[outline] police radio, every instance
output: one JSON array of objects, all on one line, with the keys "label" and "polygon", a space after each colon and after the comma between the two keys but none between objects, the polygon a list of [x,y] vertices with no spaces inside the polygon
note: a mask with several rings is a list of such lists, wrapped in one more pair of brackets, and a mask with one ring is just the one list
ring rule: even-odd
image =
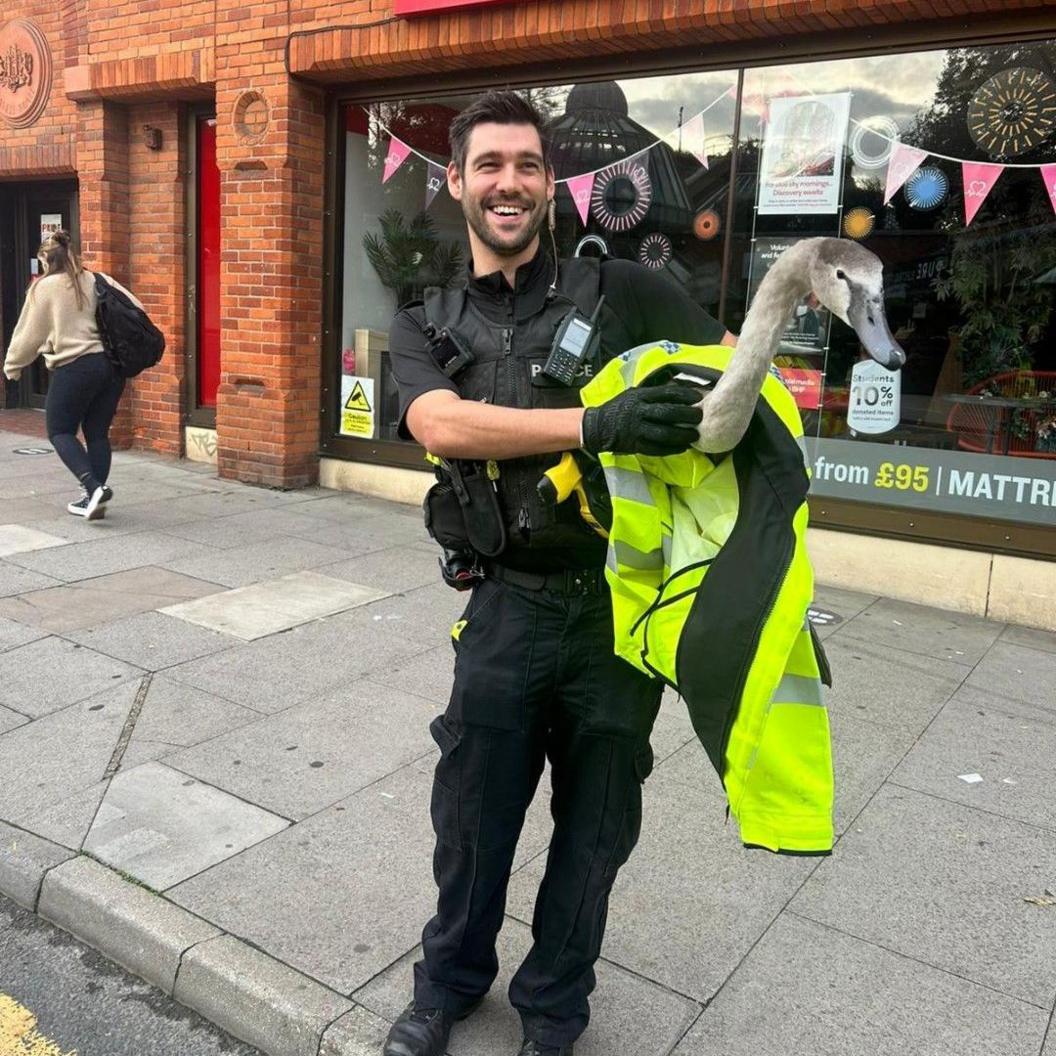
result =
[{"label": "police radio", "polygon": [[602,295],[588,320],[576,308],[567,315],[558,328],[550,351],[542,370],[543,374],[567,386],[573,386],[575,377],[593,349],[597,336],[597,321],[606,296]]}]

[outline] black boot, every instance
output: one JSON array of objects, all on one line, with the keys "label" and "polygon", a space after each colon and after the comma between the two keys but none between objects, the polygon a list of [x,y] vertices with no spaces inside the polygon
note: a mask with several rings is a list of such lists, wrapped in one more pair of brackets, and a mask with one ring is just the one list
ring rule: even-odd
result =
[{"label": "black boot", "polygon": [[381,1056],[444,1056],[449,1036],[454,1023],[469,1016],[479,1005],[479,1000],[458,1016],[439,1009],[415,1009],[413,1001],[404,1011],[390,1029]]},{"label": "black boot", "polygon": [[562,1046],[548,1046],[536,1041],[525,1038],[517,1056],[573,1056],[573,1043]]}]

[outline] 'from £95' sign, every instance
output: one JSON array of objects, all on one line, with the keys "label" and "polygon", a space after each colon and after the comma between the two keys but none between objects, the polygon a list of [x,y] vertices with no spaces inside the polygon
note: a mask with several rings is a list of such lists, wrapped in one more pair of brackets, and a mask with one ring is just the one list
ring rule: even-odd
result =
[{"label": "'from \u00a395' sign", "polygon": [[806,441],[811,479],[811,494],[819,498],[842,498],[886,505],[907,507],[920,512],[956,513],[1056,527],[1056,460],[1012,457],[858,441],[808,437]]}]

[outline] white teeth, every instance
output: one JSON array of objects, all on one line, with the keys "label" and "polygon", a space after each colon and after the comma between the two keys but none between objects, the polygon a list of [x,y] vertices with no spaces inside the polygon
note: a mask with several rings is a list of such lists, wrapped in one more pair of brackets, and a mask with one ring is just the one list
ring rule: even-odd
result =
[{"label": "white teeth", "polygon": [[516,216],[523,212],[522,208],[510,206],[496,206],[491,209],[499,215],[508,216]]}]

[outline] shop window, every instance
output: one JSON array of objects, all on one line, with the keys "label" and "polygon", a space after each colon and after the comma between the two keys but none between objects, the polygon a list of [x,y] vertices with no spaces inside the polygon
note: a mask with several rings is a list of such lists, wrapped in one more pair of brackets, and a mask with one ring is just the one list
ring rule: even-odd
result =
[{"label": "shop window", "polygon": [[888,374],[866,358],[852,329],[804,303],[799,307],[778,359],[805,415],[816,495],[1051,526],[1056,518],[1056,170],[1043,167],[1056,161],[1056,44],[1045,42],[898,55],[745,71],[734,227],[726,322],[736,331],[768,265],[789,245],[806,236],[827,235],[857,239],[885,262],[886,316],[909,357],[901,373]]},{"label": "shop window", "polygon": [[[552,122],[553,160],[558,188],[555,238],[559,255],[600,254],[635,260],[665,273],[714,315],[719,309],[737,79],[731,72],[532,88],[524,91]],[[399,409],[387,351],[387,333],[396,306],[420,296],[426,286],[461,283],[469,260],[462,209],[448,196],[444,171],[449,155],[447,137],[451,119],[474,97],[453,95],[445,98],[345,105],[344,280],[341,301],[338,430],[344,436],[395,441]]]}]

